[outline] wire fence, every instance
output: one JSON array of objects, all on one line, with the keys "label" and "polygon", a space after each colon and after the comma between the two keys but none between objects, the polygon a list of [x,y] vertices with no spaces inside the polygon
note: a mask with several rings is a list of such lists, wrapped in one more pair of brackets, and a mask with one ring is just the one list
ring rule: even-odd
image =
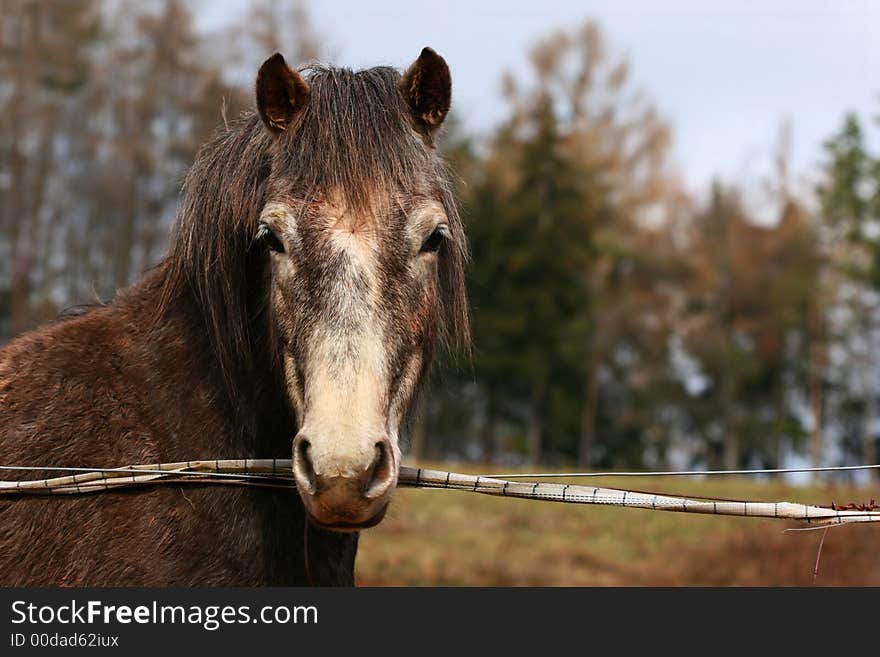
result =
[{"label": "wire fence", "polygon": [[[521,478],[624,476],[659,476],[758,474],[875,469],[877,465],[797,469],[604,473],[600,472],[511,474],[503,477],[467,474],[422,468],[401,467],[398,480],[398,487],[461,491],[496,496],[574,504],[589,504],[685,513],[794,520],[809,525],[828,526],[860,522],[880,522],[880,508],[875,503],[823,506],[781,501],[756,501],[687,496],[565,483],[525,481]],[[0,481],[0,495],[51,495],[82,494],[126,488],[164,484],[213,484],[295,489],[290,459],[239,459],[235,460],[205,460],[108,468],[22,466],[2,465],[0,470],[23,472],[65,472],[70,474],[49,478]]]}]

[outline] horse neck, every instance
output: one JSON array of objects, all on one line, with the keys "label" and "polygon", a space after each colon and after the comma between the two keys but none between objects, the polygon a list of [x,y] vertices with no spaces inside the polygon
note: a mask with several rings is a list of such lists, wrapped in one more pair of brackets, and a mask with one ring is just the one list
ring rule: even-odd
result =
[{"label": "horse neck", "polygon": [[[133,288],[123,303],[126,312],[154,319],[146,322],[132,356],[148,364],[150,380],[156,383],[155,395],[158,402],[167,406],[169,413],[179,414],[173,421],[183,429],[176,438],[183,444],[171,446],[173,451],[217,458],[260,457],[289,458],[290,442],[295,432],[295,421],[278,372],[267,353],[264,367],[238,371],[231,385],[216,356],[216,348],[211,342],[204,317],[191,291],[182,292],[170,301],[160,299],[165,268],[163,264]],[[260,334],[253,337],[256,344],[270,344],[268,328],[258,324],[254,328]]]}]

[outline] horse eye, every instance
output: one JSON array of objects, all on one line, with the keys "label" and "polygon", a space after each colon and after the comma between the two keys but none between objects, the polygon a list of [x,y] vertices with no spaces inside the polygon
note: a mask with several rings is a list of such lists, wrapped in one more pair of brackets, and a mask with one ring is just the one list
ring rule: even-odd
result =
[{"label": "horse eye", "polygon": [[264,223],[260,225],[257,235],[257,239],[261,241],[271,250],[278,253],[284,253],[285,249],[284,246],[279,239],[267,224]]},{"label": "horse eye", "polygon": [[440,248],[448,236],[448,227],[445,225],[439,225],[423,243],[420,249],[420,253],[436,253]]}]

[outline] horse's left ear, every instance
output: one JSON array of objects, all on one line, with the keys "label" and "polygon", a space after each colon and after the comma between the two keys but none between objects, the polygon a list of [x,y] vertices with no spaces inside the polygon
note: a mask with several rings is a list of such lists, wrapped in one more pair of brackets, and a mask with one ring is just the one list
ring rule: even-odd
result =
[{"label": "horse's left ear", "polygon": [[310,90],[307,82],[294,70],[289,67],[280,53],[276,53],[262,64],[257,75],[256,88],[257,108],[262,119],[272,133],[278,133],[288,129],[307,102]]},{"label": "horse's left ear", "polygon": [[437,131],[448,113],[451,101],[451,75],[445,60],[431,48],[425,47],[416,61],[409,67],[400,80],[399,88],[409,108],[416,127],[424,132],[430,137]]}]

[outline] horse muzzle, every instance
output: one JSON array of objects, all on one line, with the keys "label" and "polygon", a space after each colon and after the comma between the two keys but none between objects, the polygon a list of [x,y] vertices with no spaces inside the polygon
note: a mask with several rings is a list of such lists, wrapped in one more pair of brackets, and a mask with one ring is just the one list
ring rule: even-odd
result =
[{"label": "horse muzzle", "polygon": [[[349,464],[342,469],[338,464],[322,463],[316,458],[311,441],[307,436],[300,434],[294,439],[293,452],[293,468],[298,491],[311,521],[322,528],[338,531],[355,531],[376,525],[383,519],[395,487],[398,470],[389,438],[381,438],[375,442],[371,459],[365,459],[365,464]],[[323,460],[332,461],[331,455],[323,455]]]}]

